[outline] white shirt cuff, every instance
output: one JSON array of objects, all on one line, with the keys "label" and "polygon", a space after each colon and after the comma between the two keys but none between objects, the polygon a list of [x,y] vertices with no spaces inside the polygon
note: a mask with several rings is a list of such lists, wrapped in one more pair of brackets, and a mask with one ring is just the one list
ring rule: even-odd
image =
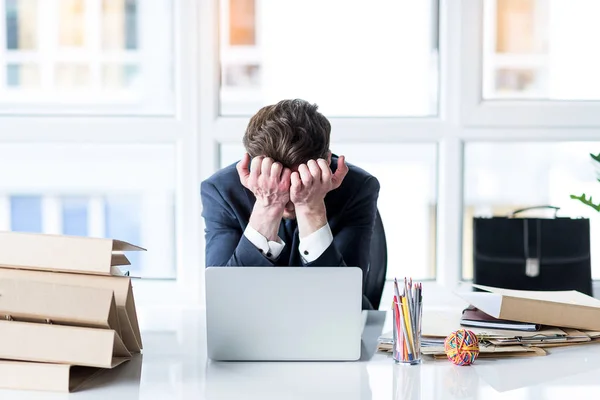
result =
[{"label": "white shirt cuff", "polygon": [[272,241],[268,241],[266,237],[265,237],[249,225],[245,228],[244,234],[249,241],[256,247],[260,250],[262,254],[270,260],[275,260],[278,258],[285,246],[285,243],[278,236],[278,242]]},{"label": "white shirt cuff", "polygon": [[300,240],[299,249],[301,257],[306,264],[317,260],[330,245],[333,241],[333,236],[329,225],[328,223],[311,234]]}]

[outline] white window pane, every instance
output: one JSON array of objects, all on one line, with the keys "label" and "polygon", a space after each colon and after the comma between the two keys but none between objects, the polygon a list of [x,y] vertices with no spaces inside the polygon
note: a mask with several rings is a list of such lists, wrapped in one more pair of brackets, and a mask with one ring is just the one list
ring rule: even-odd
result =
[{"label": "white window pane", "polygon": [[83,47],[85,44],[86,35],[85,18],[85,0],[59,0],[58,6],[59,8],[59,45],[62,47]]},{"label": "white window pane", "polygon": [[0,45],[0,114],[4,112],[29,114],[172,115],[174,111],[173,61],[173,19],[174,3],[168,0],[60,0],[50,1],[28,0],[3,0],[7,7],[1,8],[0,38],[7,37]]},{"label": "white window pane", "polygon": [[91,78],[90,73],[90,68],[88,65],[80,64],[70,64],[62,63],[55,66],[55,87],[63,89],[85,89],[90,83]]},{"label": "white window pane", "polygon": [[34,64],[6,64],[6,81],[5,83],[7,87],[37,88],[40,84],[40,77],[39,66]]},{"label": "white window pane", "polygon": [[103,68],[102,84],[104,88],[111,89],[120,89],[129,88],[139,83],[140,71],[139,66],[132,64],[121,65],[119,64],[105,64]]},{"label": "white window pane", "polygon": [[570,100],[600,100],[600,82],[597,78],[597,72],[600,67],[600,58],[596,39],[600,33],[600,28],[596,22],[600,11],[600,2],[593,0],[485,0],[484,36],[483,91],[484,98],[493,99],[503,98],[521,99]]},{"label": "white window pane", "polygon": [[0,228],[16,231],[54,233],[82,236],[108,237],[132,242],[148,249],[148,252],[127,254],[133,264],[128,268],[132,275],[148,278],[175,278],[175,186],[176,151],[173,145],[149,145],[1,144],[0,149],[0,169],[11,172],[0,177]]},{"label": "white window pane", "polygon": [[38,0],[5,0],[5,15],[6,37],[6,49],[12,50],[19,49],[24,50],[35,49],[37,46],[37,18],[36,16],[38,4]]},{"label": "white window pane", "polygon": [[436,168],[437,146],[433,144],[363,144],[347,144],[331,145],[334,153],[346,155],[347,161],[366,170],[379,180],[381,187],[378,205],[386,234],[388,254],[388,268],[387,275],[388,279],[408,277],[415,279],[435,279],[435,251],[437,194],[436,189]]},{"label": "white window pane", "polygon": [[[505,216],[510,212],[520,208],[547,204],[560,207],[559,216],[576,218],[581,217],[590,218],[592,273],[594,279],[600,279],[600,256],[596,252],[600,238],[600,220],[598,212],[569,197],[585,193],[600,201],[600,184],[596,179],[596,171],[589,154],[598,152],[600,143],[570,142],[561,143],[468,143],[465,148],[465,183],[463,235],[463,279],[473,279],[473,241],[472,220],[474,216]],[[552,217],[554,212],[550,210],[545,212],[531,212],[526,215]]]},{"label": "white window pane", "polygon": [[102,0],[102,44],[105,49],[136,49],[138,46],[138,34],[137,9],[138,5],[136,0]]},{"label": "white window pane", "polygon": [[21,232],[42,233],[42,200],[41,196],[29,195],[14,195],[10,197],[11,231]]},{"label": "white window pane", "polygon": [[221,113],[225,115],[251,115],[264,105],[288,98],[302,98],[318,104],[327,116],[428,116],[437,114],[438,93],[437,28],[437,0],[416,1],[381,0],[375,4],[367,0],[221,0]]},{"label": "white window pane", "polygon": [[89,202],[88,198],[81,196],[80,197],[74,196],[64,196],[62,199],[62,231],[64,235],[83,236],[88,236],[89,228],[88,221],[90,212]]},{"label": "white window pane", "polygon": [[[411,277],[415,279],[435,279],[435,236],[437,196],[436,189],[436,168],[437,146],[433,144],[342,144],[332,145],[333,154],[345,155],[348,162],[366,170],[379,180],[381,187],[378,203],[378,208],[382,218],[386,235],[388,252],[388,278],[402,277]],[[221,145],[221,166],[223,167],[239,160],[244,151],[242,144]]]}]

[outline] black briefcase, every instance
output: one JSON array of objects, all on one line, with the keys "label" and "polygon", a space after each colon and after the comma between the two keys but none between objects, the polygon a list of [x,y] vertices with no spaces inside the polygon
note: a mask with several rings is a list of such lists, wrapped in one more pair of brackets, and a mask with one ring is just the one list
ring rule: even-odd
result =
[{"label": "black briefcase", "polygon": [[[509,289],[547,291],[554,290],[575,290],[592,296],[590,244],[590,227],[588,219],[580,218],[576,219],[556,217],[558,207],[546,206],[538,206],[515,211],[506,217],[473,218],[473,247],[474,283],[484,285]],[[555,210],[554,218],[514,218],[518,213],[536,208],[551,208]]]}]

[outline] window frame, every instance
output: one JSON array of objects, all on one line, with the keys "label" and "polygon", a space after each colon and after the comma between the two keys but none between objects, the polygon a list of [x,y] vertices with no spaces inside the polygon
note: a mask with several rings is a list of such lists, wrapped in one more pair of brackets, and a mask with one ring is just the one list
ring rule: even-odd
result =
[{"label": "window frame", "polygon": [[[482,66],[484,53],[483,40],[484,0],[468,0],[460,2],[449,0],[439,0],[439,113],[436,117],[408,118],[404,117],[392,118],[362,117],[358,118],[331,118],[333,142],[360,143],[365,142],[364,131],[370,132],[368,142],[395,143],[425,142],[438,144],[437,182],[436,261],[436,282],[451,289],[462,285],[462,262],[464,162],[464,147],[467,142],[540,141],[579,141],[600,139],[600,102],[580,101],[512,100],[483,100]],[[212,119],[204,122],[200,133],[201,141],[211,149],[201,153],[213,160],[203,162],[202,175],[206,177],[219,168],[217,161],[219,144],[239,143],[250,117],[219,115],[219,85],[207,80],[219,74],[219,48],[214,46],[210,66],[205,64],[204,87],[212,87],[212,93],[203,93],[211,103]],[[207,25],[209,16],[201,16],[201,22]],[[214,8],[218,8],[219,0],[211,0]]]},{"label": "window frame", "polygon": [[[332,143],[362,143],[365,139],[364,132],[369,131],[369,142],[394,143],[410,143],[419,142],[437,144],[439,158],[437,168],[439,186],[437,190],[438,198],[436,240],[437,253],[436,261],[437,281],[448,286],[457,285],[459,280],[460,244],[462,201],[462,145],[458,127],[458,108],[456,102],[450,100],[458,97],[460,90],[456,79],[460,74],[459,57],[448,58],[447,54],[460,52],[448,49],[457,48],[460,44],[456,33],[460,27],[460,7],[450,0],[441,0],[438,10],[440,26],[434,28],[440,33],[439,44],[439,88],[438,115],[430,117],[329,117],[332,127]],[[218,151],[221,144],[239,143],[249,121],[249,117],[219,115],[219,79],[210,81],[210,77],[218,76],[220,65],[219,47],[212,47],[211,63],[205,63],[204,88],[211,87],[213,92],[203,93],[211,103],[212,121],[203,121],[207,129],[201,129],[200,133],[201,141],[216,154],[209,155],[211,161],[204,162],[209,169],[203,169],[202,176],[208,177],[218,169]],[[208,15],[201,15],[200,25],[209,24]],[[214,8],[218,9],[220,0],[210,0]],[[451,261],[441,266],[440,260]],[[212,20],[219,20],[215,14]]]},{"label": "window frame", "polygon": [[[553,100],[496,100],[483,98],[483,61],[485,47],[484,38],[484,21],[491,20],[485,13],[484,0],[469,0],[462,3],[461,18],[463,22],[461,29],[461,51],[462,69],[461,80],[462,88],[460,100],[462,108],[461,116],[463,128],[479,128],[483,129],[504,128],[520,128],[531,130],[530,136],[537,136],[538,141],[545,139],[543,128],[553,129],[566,127],[580,129],[589,129],[600,126],[600,101],[575,100],[571,101]],[[540,128],[539,132],[534,130]]]},{"label": "window frame", "polygon": [[[174,145],[177,153],[175,194],[176,198],[175,237],[176,279],[133,279],[138,308],[151,308],[175,305],[198,305],[203,303],[203,272],[201,226],[199,207],[200,201],[199,191],[200,173],[199,121],[201,113],[199,105],[198,67],[200,58],[198,50],[200,38],[206,38],[206,31],[198,36],[198,16],[207,12],[201,9],[206,3],[192,0],[178,0],[173,2],[174,111],[172,115],[155,114],[131,115],[102,114],[56,115],[29,109],[27,114],[13,107],[0,115],[0,143],[74,143],[97,144],[165,143]],[[94,108],[99,111],[110,113],[110,109]]]},{"label": "window frame", "polygon": [[[84,38],[90,48],[60,47],[58,35],[44,35],[45,31],[59,31],[60,18],[58,8],[61,0],[37,1],[37,15],[36,48],[24,50],[10,50],[5,48],[6,33],[5,5],[4,0],[0,3],[0,11],[3,15],[0,19],[0,77],[0,115],[46,115],[50,116],[97,115],[126,116],[137,115],[154,117],[175,115],[172,106],[176,100],[168,88],[172,77],[167,75],[169,68],[167,57],[159,57],[155,55],[171,51],[168,42],[161,33],[167,31],[170,25],[174,25],[176,18],[173,10],[173,18],[161,20],[150,29],[144,16],[148,14],[160,15],[160,10],[167,2],[144,2],[142,6],[137,5],[138,17],[137,28],[146,34],[138,37],[138,42],[153,43],[153,46],[146,46],[135,49],[104,49],[102,39],[102,0],[81,0],[84,6],[83,18],[85,26]],[[145,85],[143,95],[123,89],[119,91],[102,89],[103,67],[111,64],[132,65],[145,65],[141,72],[145,77],[144,82],[154,82],[154,85]],[[79,92],[63,93],[59,88],[55,88],[53,78],[56,74],[56,67],[62,64],[71,65],[82,65],[88,67],[89,83],[82,91],[87,96],[83,98]],[[6,84],[6,65],[32,62],[39,70],[39,89],[54,88],[48,92],[41,92],[37,89],[10,88]],[[157,59],[161,62],[143,63],[145,59],[152,60]],[[177,27],[172,26],[172,34]],[[67,114],[63,104],[67,104]],[[27,101],[33,97],[35,102]]]},{"label": "window frame", "polygon": [[[204,301],[204,222],[201,216],[200,183],[219,168],[219,145],[230,143],[239,143],[250,117],[220,115],[219,0],[176,0],[174,4],[174,58],[175,113],[171,116],[158,115],[136,116],[50,116],[0,115],[0,142],[173,143],[177,148],[176,217],[176,266],[177,276],[176,280],[134,280],[137,307],[181,305],[203,308]],[[600,102],[491,101],[482,99],[481,63],[483,52],[481,37],[484,0],[439,0],[439,114],[434,117],[412,118],[331,118],[334,142],[363,143],[365,130],[370,132],[368,140],[384,143],[400,143],[423,142],[437,144],[439,158],[437,165],[436,280],[438,284],[454,289],[461,285],[463,220],[463,164],[465,143],[480,141],[549,141],[600,140]]]}]

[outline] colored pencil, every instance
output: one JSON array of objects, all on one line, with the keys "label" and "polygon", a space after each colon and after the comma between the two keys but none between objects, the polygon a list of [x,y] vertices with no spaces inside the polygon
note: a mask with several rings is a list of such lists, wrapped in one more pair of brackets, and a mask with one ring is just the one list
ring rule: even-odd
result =
[{"label": "colored pencil", "polygon": [[[394,297],[393,306],[394,323],[397,333],[397,339],[400,331],[401,333],[400,320],[400,313],[398,305],[398,299],[395,295]],[[396,343],[394,343],[397,352],[399,352],[399,345]]]},{"label": "colored pencil", "polygon": [[[410,337],[407,332],[408,332],[407,328],[406,319],[404,315],[400,320],[401,325],[403,334],[404,334],[404,343],[409,342],[406,344],[408,355],[408,360],[411,361],[413,360],[413,354]],[[405,302],[401,300],[402,308],[400,309],[403,309],[405,305]]]}]

